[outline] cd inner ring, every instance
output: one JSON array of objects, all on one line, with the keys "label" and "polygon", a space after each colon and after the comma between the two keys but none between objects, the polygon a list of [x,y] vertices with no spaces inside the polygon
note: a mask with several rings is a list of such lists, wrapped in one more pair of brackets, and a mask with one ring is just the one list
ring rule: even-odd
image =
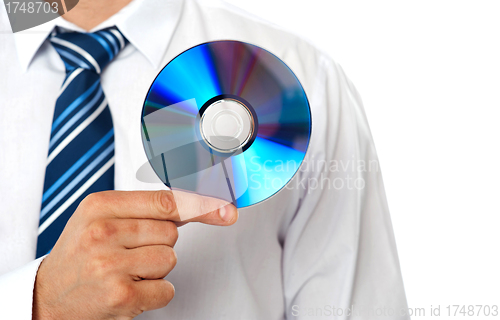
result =
[{"label": "cd inner ring", "polygon": [[255,118],[249,108],[241,101],[228,97],[220,97],[220,99],[213,101],[207,106],[203,110],[199,123],[199,131],[204,142],[213,150],[223,153],[231,153],[245,146],[252,138],[255,130]]}]

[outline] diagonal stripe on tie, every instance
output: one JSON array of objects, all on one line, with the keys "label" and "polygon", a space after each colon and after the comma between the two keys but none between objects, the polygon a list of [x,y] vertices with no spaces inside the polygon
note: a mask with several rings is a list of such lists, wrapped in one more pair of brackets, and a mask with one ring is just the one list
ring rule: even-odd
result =
[{"label": "diagonal stripe on tie", "polygon": [[56,103],[51,131],[41,207],[36,257],[49,253],[69,219],[81,200],[90,193],[106,190],[112,190],[114,186],[114,133],[111,115],[100,81],[100,74],[128,42],[115,27],[93,33],[82,33],[74,32],[62,33],[58,32],[49,39],[66,66],[66,77],[63,83]]}]

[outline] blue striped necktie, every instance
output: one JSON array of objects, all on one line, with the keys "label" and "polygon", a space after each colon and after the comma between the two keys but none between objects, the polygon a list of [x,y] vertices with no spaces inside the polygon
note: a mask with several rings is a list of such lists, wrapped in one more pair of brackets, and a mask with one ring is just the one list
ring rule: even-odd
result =
[{"label": "blue striped necktie", "polygon": [[61,33],[57,32],[49,39],[65,64],[66,76],[56,103],[51,131],[39,226],[36,258],[40,257],[50,252],[72,214],[82,199],[90,193],[106,190],[112,190],[114,186],[114,138],[113,125],[110,111],[100,83],[100,74],[106,66],[129,41],[114,27],[92,33],[83,33],[75,32]]}]

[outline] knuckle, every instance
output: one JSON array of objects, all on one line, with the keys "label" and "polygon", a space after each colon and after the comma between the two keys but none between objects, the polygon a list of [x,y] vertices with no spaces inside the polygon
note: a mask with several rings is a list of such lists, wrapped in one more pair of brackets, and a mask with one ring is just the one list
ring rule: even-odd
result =
[{"label": "knuckle", "polygon": [[170,221],[167,221],[167,230],[166,234],[167,234],[173,239],[174,243],[178,241],[177,240],[179,236],[178,228],[177,228],[176,224]]},{"label": "knuckle", "polygon": [[87,232],[88,236],[88,240],[91,242],[101,242],[109,240],[112,236],[116,234],[117,230],[116,226],[111,221],[107,220],[97,220],[92,222],[88,228]]},{"label": "knuckle", "polygon": [[178,259],[177,255],[174,249],[170,247],[166,247],[168,248],[167,251],[168,252],[167,255],[166,260],[167,258],[167,264],[173,268],[176,266]]},{"label": "knuckle", "polygon": [[171,191],[163,190],[159,190],[154,192],[154,202],[158,208],[160,212],[165,214],[169,214],[174,211],[175,211],[176,207],[176,205],[173,193]]},{"label": "knuckle", "polygon": [[145,304],[140,307],[141,310],[147,309],[149,307],[154,306],[155,310],[166,306],[170,303],[173,298],[175,294],[175,289],[173,285],[168,280],[162,279],[157,281],[155,285],[152,289],[154,294],[150,295],[148,300],[143,303]]},{"label": "knuckle", "polygon": [[86,211],[90,208],[93,202],[92,197],[93,199],[93,194],[89,194],[82,200],[78,206],[78,209]]},{"label": "knuckle", "polygon": [[92,212],[97,211],[105,196],[104,192],[100,192],[96,193],[92,193],[86,196],[80,203],[78,207],[81,210],[76,210],[85,212],[86,217],[87,216]]},{"label": "knuckle", "polygon": [[173,285],[173,284],[166,280],[163,280],[163,281],[161,290],[159,287],[159,292],[161,292],[161,294],[157,295],[159,300],[158,299],[158,303],[157,303],[159,307],[164,307],[168,305],[171,301],[173,298],[175,294],[175,289]]},{"label": "knuckle", "polygon": [[174,285],[170,282],[165,280],[166,282],[167,288],[167,292],[165,295],[165,305],[166,305],[172,300],[175,295],[175,289]]},{"label": "knuckle", "polygon": [[151,261],[154,265],[163,266],[167,267],[167,269],[173,269],[177,263],[177,255],[174,249],[168,246],[163,245],[156,248],[154,250],[154,257]]},{"label": "knuckle", "polygon": [[95,204],[101,201],[102,199],[102,194],[100,193],[92,193],[88,195],[82,200],[82,204],[83,203],[87,205],[91,204]]}]

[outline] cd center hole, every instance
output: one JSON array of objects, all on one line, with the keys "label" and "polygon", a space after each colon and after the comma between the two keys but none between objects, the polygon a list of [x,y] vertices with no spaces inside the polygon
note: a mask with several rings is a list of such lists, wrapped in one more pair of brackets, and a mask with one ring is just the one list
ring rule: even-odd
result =
[{"label": "cd center hole", "polygon": [[212,103],[205,109],[200,118],[200,132],[202,137],[209,146],[220,152],[231,152],[245,145],[253,134],[254,124],[252,116],[246,106],[239,102],[231,99],[222,99]]},{"label": "cd center hole", "polygon": [[213,133],[221,139],[224,140],[229,140],[236,137],[240,134],[241,128],[241,120],[233,114],[227,111],[223,111],[216,116],[213,122]]}]

